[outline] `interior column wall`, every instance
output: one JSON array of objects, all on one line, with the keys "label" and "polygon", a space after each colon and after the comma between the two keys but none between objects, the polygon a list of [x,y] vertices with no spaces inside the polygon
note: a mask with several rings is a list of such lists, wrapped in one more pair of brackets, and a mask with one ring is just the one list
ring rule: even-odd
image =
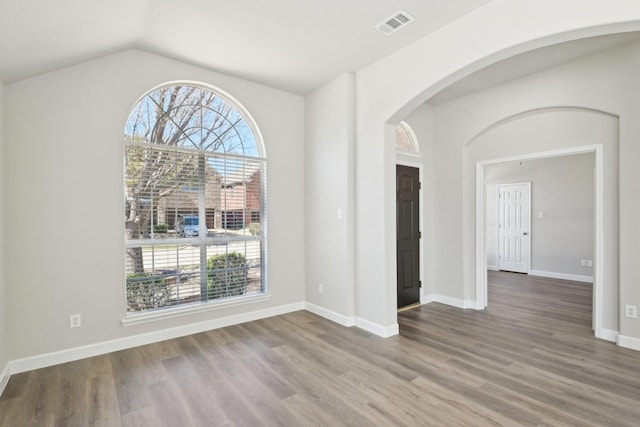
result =
[{"label": "interior column wall", "polygon": [[343,324],[352,325],[354,321],[354,310],[353,193],[353,116],[354,74],[345,74],[311,93],[305,97],[305,188],[306,296],[307,308]]},{"label": "interior column wall", "polygon": [[8,344],[6,338],[7,325],[5,287],[4,248],[4,231],[5,227],[4,220],[4,173],[5,169],[4,160],[4,134],[3,105],[4,85],[0,80],[0,392],[2,391],[3,375],[4,370],[8,363]]}]

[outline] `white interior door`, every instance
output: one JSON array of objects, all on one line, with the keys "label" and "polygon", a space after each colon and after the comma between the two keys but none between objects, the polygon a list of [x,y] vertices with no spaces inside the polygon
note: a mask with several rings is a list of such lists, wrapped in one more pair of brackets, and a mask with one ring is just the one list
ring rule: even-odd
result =
[{"label": "white interior door", "polygon": [[522,273],[528,273],[530,260],[531,201],[531,182],[498,185],[499,209],[499,253],[498,266],[500,270],[510,271]]}]

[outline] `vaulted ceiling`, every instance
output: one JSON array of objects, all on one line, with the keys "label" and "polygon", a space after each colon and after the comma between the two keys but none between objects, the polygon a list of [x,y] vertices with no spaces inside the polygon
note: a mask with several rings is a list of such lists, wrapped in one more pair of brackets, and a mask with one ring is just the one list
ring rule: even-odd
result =
[{"label": "vaulted ceiling", "polygon": [[[344,72],[355,71],[417,40],[485,4],[490,0],[325,0],[319,1],[293,0],[0,0],[0,80],[8,83],[83,61],[129,48],[137,48],[272,86],[295,93],[304,94]],[[373,29],[375,25],[400,9],[413,16],[415,21],[389,37]]]},{"label": "vaulted ceiling", "polygon": [[[360,69],[406,46],[486,4],[488,0],[251,0],[0,0],[0,81],[8,83],[129,48],[139,49],[299,94],[305,94],[343,73]],[[430,102],[439,103],[637,38],[638,34],[631,33],[565,43],[517,56],[479,71],[435,96]],[[415,21],[389,36],[379,33],[374,26],[401,9],[414,17]]]}]

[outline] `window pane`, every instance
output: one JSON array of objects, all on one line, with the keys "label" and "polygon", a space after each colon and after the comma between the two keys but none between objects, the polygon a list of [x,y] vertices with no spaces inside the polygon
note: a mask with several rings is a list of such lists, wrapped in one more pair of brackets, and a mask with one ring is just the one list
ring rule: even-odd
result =
[{"label": "window pane", "polygon": [[402,127],[398,126],[396,128],[396,144],[397,148],[403,149],[408,151],[412,151],[412,147],[411,140],[407,132]]},{"label": "window pane", "polygon": [[[129,304],[128,311],[163,308],[186,302],[198,301],[200,298],[192,299],[193,295],[199,295],[199,245],[187,245],[165,244],[164,245],[136,246],[126,249],[138,253],[142,261],[141,269],[127,262],[127,299]],[[140,301],[144,302],[155,301],[150,307],[144,307]]]},{"label": "window pane", "polygon": [[247,241],[237,241],[208,246],[207,250],[208,298],[213,299],[243,295],[259,294],[265,291],[261,281],[262,273],[261,250],[262,246],[260,240],[251,240]]}]

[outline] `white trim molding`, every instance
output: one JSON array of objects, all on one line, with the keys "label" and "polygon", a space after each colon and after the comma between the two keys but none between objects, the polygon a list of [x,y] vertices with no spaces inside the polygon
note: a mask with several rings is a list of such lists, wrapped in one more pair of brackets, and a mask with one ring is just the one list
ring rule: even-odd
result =
[{"label": "white trim molding", "polygon": [[10,370],[10,363],[7,363],[0,373],[0,396],[1,396],[10,378],[11,373]]},{"label": "white trim molding", "polygon": [[640,351],[640,339],[633,337],[626,336],[618,334],[616,342],[618,346],[638,351]]},{"label": "white trim molding", "polygon": [[396,149],[396,155],[399,156],[403,156],[417,158],[421,159],[423,157],[422,153],[405,150],[397,148]]},{"label": "white trim molding", "polygon": [[399,334],[399,327],[398,322],[390,326],[382,326],[364,319],[355,317],[355,326],[362,329],[366,331],[374,334],[383,338],[387,338]]},{"label": "white trim molding", "polygon": [[341,314],[317,305],[307,302],[305,304],[305,309],[310,312],[320,316],[333,322],[341,325],[346,327],[350,327],[355,325],[355,317],[351,316],[346,316]]},{"label": "white trim molding", "polygon": [[124,327],[173,318],[180,317],[187,315],[243,305],[266,301],[271,299],[271,294],[263,294],[265,295],[244,296],[226,299],[222,301],[203,303],[190,306],[179,306],[169,309],[154,311],[128,314],[125,318],[121,319],[121,323]]},{"label": "white trim molding", "polygon": [[589,283],[593,283],[593,276],[585,276],[572,274],[551,272],[546,271],[534,270],[530,270],[528,274],[534,276],[559,279]]},{"label": "white trim molding", "polygon": [[435,294],[431,294],[424,297],[424,302],[420,302],[423,304],[427,304],[433,302],[441,303],[447,305],[458,308],[463,309],[476,309],[481,310],[485,307],[479,308],[476,307],[476,302],[473,300],[463,300]]},{"label": "white trim molding", "polygon": [[492,271],[499,271],[499,269],[497,265],[491,265],[493,264],[489,265],[488,263],[487,268],[487,270]]},{"label": "white trim molding", "polygon": [[594,336],[597,338],[608,341],[617,343],[618,337],[619,336],[618,332],[613,330],[602,328],[601,327],[600,334]]},{"label": "white trim molding", "polygon": [[305,302],[299,302],[291,304],[234,315],[151,332],[97,343],[15,360],[10,362],[9,374],[14,374],[95,356],[121,350],[171,339],[238,324],[288,313],[305,309]]},{"label": "white trim molding", "polygon": [[421,295],[420,304],[423,305],[428,304],[432,302],[436,302],[435,295],[433,294],[428,294],[426,295]]}]

